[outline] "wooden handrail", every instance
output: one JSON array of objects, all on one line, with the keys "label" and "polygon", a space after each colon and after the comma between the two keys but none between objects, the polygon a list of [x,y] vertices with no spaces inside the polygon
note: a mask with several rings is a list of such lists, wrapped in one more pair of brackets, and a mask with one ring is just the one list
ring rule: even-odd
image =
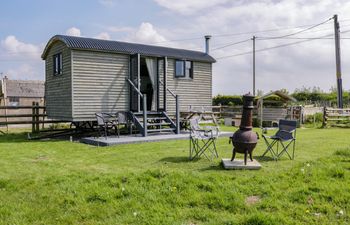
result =
[{"label": "wooden handrail", "polygon": [[126,78],[126,79],[129,83],[135,90],[138,94],[140,96],[143,98],[143,95],[140,91],[134,84],[130,79]]},{"label": "wooden handrail", "polygon": [[[167,87],[166,88],[166,89],[175,99],[177,95],[173,92]],[[163,85],[165,84],[161,81],[158,82]]]}]

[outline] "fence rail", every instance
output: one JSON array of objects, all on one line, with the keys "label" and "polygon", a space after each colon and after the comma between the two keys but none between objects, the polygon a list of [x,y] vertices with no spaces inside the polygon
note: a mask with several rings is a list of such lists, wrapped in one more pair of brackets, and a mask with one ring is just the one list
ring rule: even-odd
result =
[{"label": "fence rail", "polygon": [[0,126],[6,126],[7,130],[9,125],[32,124],[32,132],[35,133],[40,131],[40,124],[44,129],[44,124],[61,123],[68,121],[54,120],[47,120],[46,107],[44,106],[40,106],[38,102],[33,102],[31,106],[0,106],[0,110],[4,110],[4,114],[0,115]]},{"label": "fence rail", "polygon": [[339,124],[339,123],[341,124],[345,122],[349,122],[350,120],[350,108],[342,108],[344,109],[336,108],[330,108],[324,107],[323,112],[323,127],[325,127],[328,125],[336,125],[333,123]]}]

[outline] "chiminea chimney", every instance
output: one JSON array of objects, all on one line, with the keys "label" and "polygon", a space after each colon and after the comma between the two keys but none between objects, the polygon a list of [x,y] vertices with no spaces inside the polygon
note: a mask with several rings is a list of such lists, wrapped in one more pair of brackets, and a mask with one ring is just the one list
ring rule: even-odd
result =
[{"label": "chiminea chimney", "polygon": [[208,54],[209,54],[209,41],[211,37],[211,35],[207,35],[203,36],[205,37],[205,53]]}]

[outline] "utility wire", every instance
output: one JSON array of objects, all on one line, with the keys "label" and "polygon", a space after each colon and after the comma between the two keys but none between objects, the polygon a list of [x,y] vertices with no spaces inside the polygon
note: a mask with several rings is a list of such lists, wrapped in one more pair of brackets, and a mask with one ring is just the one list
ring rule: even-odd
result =
[{"label": "utility wire", "polygon": [[[283,39],[281,38],[292,36],[305,32],[314,28],[322,25],[330,21],[333,18],[330,18],[320,23],[312,25],[312,26],[307,28],[300,31],[299,31],[292,33],[280,36],[270,37],[267,39]],[[234,45],[246,42],[247,41],[251,40],[252,39],[248,39],[246,40],[245,40],[228,44],[212,49],[212,51],[216,51],[214,50],[225,48]],[[258,37],[257,37],[257,39],[262,39]],[[267,38],[265,38],[261,40],[265,40]]]},{"label": "utility wire", "polygon": [[213,51],[224,48],[235,45],[239,44],[244,43],[251,40],[252,39],[248,39],[244,40],[232,43],[227,44],[216,48],[211,49],[211,51]]},{"label": "utility wire", "polygon": [[320,26],[330,21],[333,18],[330,18],[325,21],[320,23],[307,28],[296,32],[285,35],[280,36],[270,37],[270,39],[278,39],[282,38],[296,35],[312,29],[316,27]]},{"label": "utility wire", "polygon": [[[271,47],[260,49],[255,51],[255,52],[259,52],[266,51],[278,48],[285,47],[302,43],[311,41],[316,39],[310,39],[312,40],[307,39],[309,40],[304,40],[290,43],[279,45],[278,45]],[[251,54],[254,52],[252,51],[247,51],[249,52],[244,52],[232,55],[225,56],[216,58],[217,59],[222,59],[234,57],[244,55]],[[330,34],[326,35],[318,38],[322,38],[331,36],[334,34]],[[345,33],[350,32],[350,30],[346,30],[348,31],[343,31],[343,33]]]},{"label": "utility wire", "polygon": [[[274,31],[290,30],[295,29],[306,27],[313,27],[309,29],[311,29],[314,27],[319,26],[327,22],[333,18],[331,18],[321,23],[317,24],[301,25],[302,26],[290,27],[278,28],[261,30],[245,32],[232,33],[226,34],[213,34],[212,37],[223,37],[236,36],[248,34],[253,34],[269,32]],[[178,42],[192,40],[196,40],[203,39],[203,38],[204,35],[199,37],[199,36],[191,38],[179,39],[170,40],[158,42],[150,43],[153,44],[163,43],[172,42]],[[345,20],[340,20],[340,22],[345,21],[350,21],[350,19],[343,19]]]}]

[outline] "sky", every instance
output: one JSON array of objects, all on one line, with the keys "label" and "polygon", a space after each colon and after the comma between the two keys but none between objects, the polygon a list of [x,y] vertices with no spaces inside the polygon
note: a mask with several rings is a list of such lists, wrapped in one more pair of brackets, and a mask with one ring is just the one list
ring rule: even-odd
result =
[{"label": "sky", "polygon": [[64,0],[58,1],[42,0],[13,0],[0,2],[0,73],[12,79],[45,80],[44,62],[40,56],[48,40],[56,34],[62,34],[173,47],[200,51],[204,51],[204,35],[212,35],[210,42],[210,54],[218,60],[213,66],[213,95],[222,94],[241,94],[252,92],[253,81],[252,44],[251,37],[256,36],[256,89],[266,93],[272,90],[285,89],[291,92],[304,87],[319,87],[326,92],[336,85],[334,30],[333,15],[338,14],[340,28],[343,89],[350,90],[350,38],[350,1],[346,0],[182,0]]}]

